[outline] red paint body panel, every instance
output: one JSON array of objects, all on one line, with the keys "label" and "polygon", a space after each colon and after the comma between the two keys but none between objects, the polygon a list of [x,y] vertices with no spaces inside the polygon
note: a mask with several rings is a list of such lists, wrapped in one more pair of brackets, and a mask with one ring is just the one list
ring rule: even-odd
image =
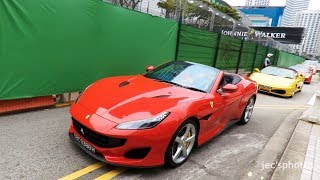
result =
[{"label": "red paint body panel", "polygon": [[[117,124],[105,119],[100,116],[93,114],[88,121],[84,118],[87,114],[91,114],[93,113],[79,104],[74,104],[71,109],[70,112],[76,120],[80,122],[87,127],[95,131],[104,135],[114,137],[123,138],[127,139],[125,146],[114,148],[101,148],[95,145],[88,141],[86,142],[97,149],[95,150],[103,155],[106,160],[107,161],[114,164],[143,167],[155,166],[163,164],[163,158],[159,154],[164,154],[167,146],[166,142],[169,142],[172,136],[172,132],[176,126],[177,122],[167,119],[153,129],[141,130],[119,130],[114,128]],[[124,154],[128,151],[135,148],[139,148],[140,147],[152,147],[152,148],[147,157],[142,160],[130,159],[125,158]],[[73,126],[71,126],[69,132],[71,133],[75,133],[84,140],[86,139],[80,134],[76,133]],[[170,114],[171,118],[175,118],[173,114]]]},{"label": "red paint body panel", "polygon": [[[95,83],[87,89],[85,93],[81,97],[80,104],[97,114],[107,119],[116,123],[121,123],[129,121],[154,117],[156,115],[166,110],[183,103],[205,97],[204,93],[194,91],[170,85],[146,78],[141,75],[129,77],[109,78],[103,79]],[[119,84],[125,81],[130,83],[123,87],[119,87]]]},{"label": "red paint body panel", "polygon": [[305,76],[305,79],[304,83],[310,84],[312,80],[313,75],[312,74],[308,74]]},{"label": "red paint body panel", "polygon": [[[101,148],[88,141],[80,134],[76,133],[72,124],[69,133],[75,133],[85,141],[96,149],[109,163],[127,166],[149,167],[163,165],[165,153],[169,143],[175,132],[178,128],[186,119],[191,118],[197,119],[200,124],[197,145],[201,145],[221,132],[230,121],[234,121],[240,119],[249,98],[256,95],[257,91],[255,83],[242,77],[238,85],[238,91],[230,93],[225,92],[221,93],[216,92],[224,72],[220,72],[212,88],[211,92],[205,93],[191,90],[146,78],[141,75],[106,78],[96,82],[87,89],[85,91],[77,102],[71,106],[70,113],[74,119],[86,127],[97,133],[107,136],[119,138],[123,138],[127,140],[123,146],[114,148]],[[159,124],[151,129],[137,130],[120,130],[115,127],[120,123],[150,118],[155,116],[164,111],[170,112],[170,115]],[[152,148],[145,158],[141,159],[129,159],[124,156],[125,153],[133,149],[142,148]],[[86,119],[87,114],[91,117]]]}]

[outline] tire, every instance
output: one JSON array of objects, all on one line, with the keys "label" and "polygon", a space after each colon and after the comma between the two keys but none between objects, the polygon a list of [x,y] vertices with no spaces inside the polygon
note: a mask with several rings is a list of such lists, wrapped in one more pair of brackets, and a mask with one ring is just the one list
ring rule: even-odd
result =
[{"label": "tire", "polygon": [[240,120],[239,123],[239,124],[244,125],[248,123],[251,117],[253,112],[253,108],[255,103],[255,98],[252,96],[248,101],[246,106],[244,110]]},{"label": "tire", "polygon": [[294,94],[295,96],[295,92],[294,90],[289,98],[293,98]]},{"label": "tire", "polygon": [[[165,157],[165,161],[166,165],[167,166],[171,168],[175,168],[183,164],[188,158],[192,152],[197,143],[198,132],[198,128],[196,123],[193,120],[189,119],[182,123],[174,134],[170,142],[166,151]],[[189,132],[187,134],[186,132],[189,128]],[[193,140],[188,142],[187,139]]]},{"label": "tire", "polygon": [[302,87],[300,87],[298,92],[301,92],[303,87],[303,85],[300,86]]}]

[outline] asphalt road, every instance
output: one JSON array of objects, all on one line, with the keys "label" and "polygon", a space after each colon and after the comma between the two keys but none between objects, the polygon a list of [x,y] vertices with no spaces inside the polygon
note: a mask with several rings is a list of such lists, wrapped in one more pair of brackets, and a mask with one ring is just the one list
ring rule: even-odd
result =
[{"label": "asphalt road", "polygon": [[259,94],[253,116],[250,122],[246,126],[235,125],[231,127],[217,137],[195,150],[187,162],[183,165],[175,169],[170,169],[162,167],[149,169],[123,169],[109,165],[99,163],[70,142],[68,135],[68,129],[71,121],[68,111],[69,107],[36,111],[4,116],[0,116],[0,142],[1,146],[0,151],[0,179],[58,179],[71,174],[72,178],[80,176],[80,179],[93,179],[104,175],[105,180],[112,177],[116,179],[186,179],[236,179],[242,175],[250,164],[256,157],[284,119],[300,106],[304,107],[315,91],[320,89],[320,83],[316,81],[310,85],[306,85],[301,93],[296,94],[294,98],[281,98],[263,94]]}]

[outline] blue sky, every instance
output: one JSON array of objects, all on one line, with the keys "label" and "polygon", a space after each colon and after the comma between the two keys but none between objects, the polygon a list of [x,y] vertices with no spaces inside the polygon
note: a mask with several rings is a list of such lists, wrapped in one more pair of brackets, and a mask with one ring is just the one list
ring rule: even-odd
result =
[{"label": "blue sky", "polygon": [[[320,10],[320,1],[318,0],[310,0],[309,9],[312,10]],[[223,0],[233,6],[242,6],[244,5],[246,0]],[[285,6],[285,4],[286,0],[270,0],[270,5],[273,6]]]}]

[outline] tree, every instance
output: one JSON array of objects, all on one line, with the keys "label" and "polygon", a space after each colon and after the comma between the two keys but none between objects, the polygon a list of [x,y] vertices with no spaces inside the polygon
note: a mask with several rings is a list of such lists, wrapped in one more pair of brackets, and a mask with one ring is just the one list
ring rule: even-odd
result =
[{"label": "tree", "polygon": [[164,1],[161,1],[156,4],[161,8],[165,9],[166,10],[166,14],[165,17],[168,18],[172,18],[174,15],[176,8],[176,2],[177,4],[176,0],[168,0]]},{"label": "tree", "polygon": [[[210,14],[211,13],[206,10],[197,6],[193,3],[191,3],[187,0],[166,0],[158,2],[158,6],[166,10],[166,18],[171,18],[174,14],[176,10],[177,4],[181,1],[182,6],[185,2],[186,1],[187,6],[185,10],[187,15],[190,17],[194,17],[198,16],[198,19],[209,19],[207,18],[211,16]],[[218,10],[224,13],[237,20],[240,20],[241,16],[240,18],[238,11],[227,6],[218,4],[213,2],[211,2],[204,0],[198,0],[200,3],[205,4],[210,7]]]},{"label": "tree", "polygon": [[210,2],[206,0],[197,0],[207,5],[212,8],[216,9],[228,15],[234,19],[236,20],[240,20],[241,18],[237,10],[224,5],[218,4],[219,3]]},{"label": "tree", "polygon": [[137,5],[142,1],[140,0],[118,0],[118,4],[119,3],[121,7],[132,8],[130,9],[135,9]]}]

